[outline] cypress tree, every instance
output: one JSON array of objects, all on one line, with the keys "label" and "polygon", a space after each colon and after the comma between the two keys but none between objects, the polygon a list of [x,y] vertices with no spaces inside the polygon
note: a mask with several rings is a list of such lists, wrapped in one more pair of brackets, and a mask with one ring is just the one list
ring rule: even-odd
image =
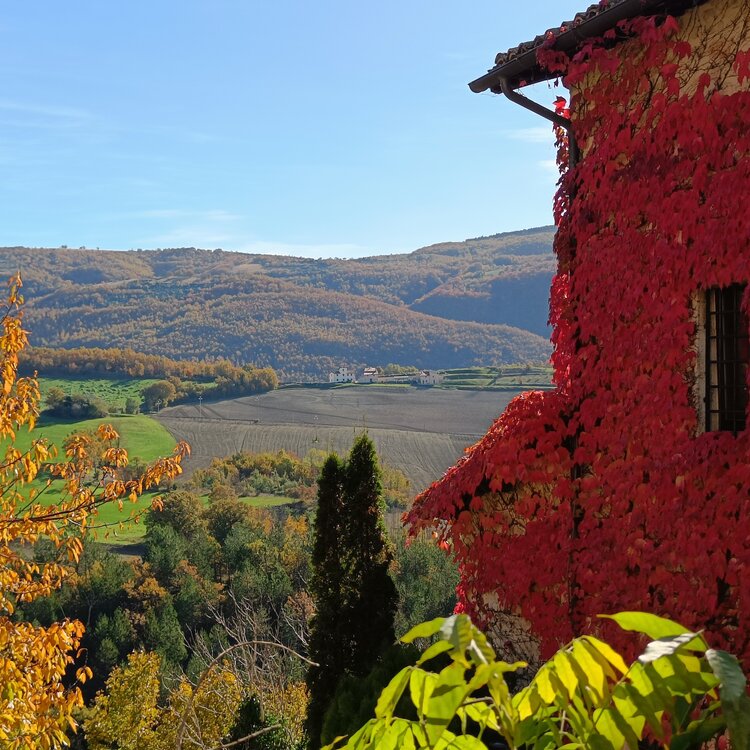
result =
[{"label": "cypress tree", "polygon": [[345,598],[346,626],[349,641],[347,651],[347,671],[354,676],[364,677],[370,672],[382,651],[394,642],[394,621],[397,604],[397,591],[388,571],[393,556],[387,541],[384,521],[385,503],[382,497],[381,474],[375,447],[370,437],[365,434],[356,439],[350,452],[345,474],[343,490],[344,499],[341,527],[341,544],[346,586]]},{"label": "cypress tree", "polygon": [[330,454],[323,465],[318,481],[317,508],[314,527],[314,544],[312,554],[313,571],[310,588],[316,604],[316,612],[311,623],[309,655],[319,666],[310,667],[307,674],[307,683],[310,694],[306,723],[306,728],[311,748],[317,748],[325,712],[332,698],[339,680],[344,673],[343,651],[339,642],[339,632],[341,628],[343,571],[341,563],[339,546],[340,526],[343,501],[342,489],[344,476],[344,467],[337,454]]},{"label": "cypress tree", "polygon": [[363,678],[370,672],[380,655],[394,640],[394,620],[397,603],[397,591],[388,571],[392,558],[385,531],[381,476],[374,444],[366,434],[356,439],[345,465],[334,454],[325,461],[318,484],[318,508],[316,517],[311,588],[317,605],[310,640],[310,658],[321,666],[309,669],[307,680],[311,695],[307,718],[307,729],[311,750],[319,748],[324,718],[339,682],[345,674]]}]

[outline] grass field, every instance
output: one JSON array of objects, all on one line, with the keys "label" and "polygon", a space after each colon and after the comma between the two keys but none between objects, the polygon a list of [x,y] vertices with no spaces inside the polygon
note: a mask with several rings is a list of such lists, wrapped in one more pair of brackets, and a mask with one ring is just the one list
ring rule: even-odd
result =
[{"label": "grass field", "polygon": [[16,443],[19,449],[27,448],[33,439],[46,438],[57,447],[61,446],[64,439],[73,433],[96,430],[101,424],[111,424],[120,434],[121,444],[129,453],[131,457],[137,457],[144,461],[151,461],[160,456],[171,453],[175,445],[174,439],[157,421],[146,415],[119,415],[95,419],[76,421],[70,421],[42,418],[31,433],[25,430],[18,433]]},{"label": "grass field", "polygon": [[[45,438],[58,448],[58,460],[62,459],[62,443],[72,433],[94,431],[102,424],[111,424],[120,435],[121,445],[127,450],[131,460],[137,458],[147,463],[162,456],[170,455],[175,447],[176,441],[161,423],[146,415],[113,415],[104,418],[76,421],[71,421],[42,417],[33,432],[23,430],[17,434],[16,447],[20,450],[26,450],[34,439]],[[139,524],[129,520],[132,515],[136,515],[149,507],[157,493],[153,491],[144,494],[136,503],[125,502],[122,511],[114,503],[100,507],[95,524],[102,527],[95,531],[96,540],[115,546],[138,543],[146,531],[141,519]],[[77,378],[40,378],[40,387],[43,396],[53,387],[59,387],[69,394],[82,393],[100,398],[109,404],[124,402],[128,397],[138,398],[142,388],[156,381],[152,379],[120,380]],[[56,480],[46,489],[46,479],[38,479],[29,486],[39,492],[41,501],[51,504],[58,498],[63,486],[62,481]],[[239,499],[254,507],[274,507],[296,502],[293,498],[265,495]]]},{"label": "grass field", "polygon": [[263,508],[270,507],[277,507],[298,502],[296,499],[282,496],[264,495],[258,495],[258,496],[238,498],[243,502],[253,507]]},{"label": "grass field", "polygon": [[[40,377],[39,382],[43,402],[50,389],[54,387],[59,388],[67,395],[80,394],[100,399],[108,405],[110,413],[124,413],[125,403],[129,397],[141,403],[141,391],[148,386],[161,380],[157,378],[94,378],[85,376],[78,378],[68,376],[64,378]],[[208,387],[209,383],[195,383],[201,388]],[[190,380],[183,380],[184,383],[194,383]]]},{"label": "grass field", "polygon": [[[20,450],[26,450],[34,439],[47,438],[58,450],[58,461],[62,457],[62,441],[72,433],[95,430],[100,424],[112,424],[120,435],[122,445],[128,452],[131,459],[136,457],[147,463],[161,456],[172,454],[176,441],[163,426],[150,417],[143,415],[123,416],[78,421],[42,420],[31,433],[23,429],[17,436],[16,447]],[[114,524],[111,528],[99,530],[98,535],[103,540],[107,536],[109,542],[130,542],[142,536],[143,529],[141,525],[129,524],[119,530],[116,525],[127,520],[132,512],[142,510],[150,505],[155,493],[147,493],[134,504],[126,502],[121,512],[116,505],[101,506],[96,520],[97,524]],[[62,488],[62,481],[55,480],[49,488],[45,489],[46,480],[38,479],[29,486],[41,493],[40,501],[53,504]]]},{"label": "grass field", "polygon": [[136,399],[140,403],[142,389],[154,383],[158,379],[113,379],[80,377],[52,378],[40,377],[39,382],[43,401],[51,388],[59,388],[67,395],[80,394],[100,399],[109,406],[110,412],[124,412],[125,403],[128,398]]},{"label": "grass field", "polygon": [[543,365],[508,365],[500,367],[476,367],[446,370],[444,382],[439,388],[454,388],[504,391],[508,390],[529,389],[545,389],[551,387],[552,367]]},{"label": "grass field", "polygon": [[[285,496],[267,495],[259,495],[257,496],[244,496],[237,498],[242,502],[253,507],[260,508],[276,507],[300,502],[293,498]],[[208,494],[201,495],[201,499],[206,507],[209,503]]]},{"label": "grass field", "polygon": [[[547,365],[505,365],[451,369],[442,371],[445,378],[442,384],[432,387],[439,389],[451,389],[503,391],[515,391],[521,389],[547,389],[552,387],[552,367]],[[325,390],[369,387],[376,388],[409,389],[414,387],[408,383],[379,383],[373,384],[351,383],[315,383],[317,384],[291,385],[286,388],[299,388]]]}]

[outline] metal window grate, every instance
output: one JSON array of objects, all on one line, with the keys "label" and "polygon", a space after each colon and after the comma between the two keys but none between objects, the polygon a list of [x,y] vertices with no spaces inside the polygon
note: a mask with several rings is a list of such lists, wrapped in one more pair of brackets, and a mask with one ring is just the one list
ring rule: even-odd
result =
[{"label": "metal window grate", "polygon": [[736,283],[726,287],[708,289],[706,295],[706,429],[731,431],[736,434],[746,428],[746,411],[748,403],[747,370],[750,350],[748,317],[742,309],[742,299],[747,285]]}]

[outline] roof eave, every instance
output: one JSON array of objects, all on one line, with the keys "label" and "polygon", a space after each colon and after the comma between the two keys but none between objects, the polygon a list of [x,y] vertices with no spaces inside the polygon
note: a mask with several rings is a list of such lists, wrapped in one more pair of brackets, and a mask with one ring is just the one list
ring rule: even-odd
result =
[{"label": "roof eave", "polygon": [[[528,84],[552,78],[551,74],[543,77],[541,69],[536,62],[537,47],[503,64],[496,66],[479,78],[469,83],[469,87],[473,93],[480,93],[489,90],[493,93],[501,93],[499,82],[501,78],[506,78],[513,89],[520,88],[522,84]],[[539,75],[534,76],[531,71],[538,71]]]},{"label": "roof eave", "polygon": [[[616,27],[619,22],[641,15],[649,15],[660,12],[673,12],[680,13],[692,7],[702,4],[708,0],[625,0],[568,29],[555,38],[554,50],[571,54],[586,40],[602,36],[605,32]],[[469,87],[475,94],[489,90],[493,93],[501,93],[500,79],[506,79],[511,87],[515,89],[538,82],[556,78],[557,74],[546,71],[537,63],[537,53],[544,43],[542,40],[538,45],[507,61],[497,65],[484,75],[469,83]]]}]

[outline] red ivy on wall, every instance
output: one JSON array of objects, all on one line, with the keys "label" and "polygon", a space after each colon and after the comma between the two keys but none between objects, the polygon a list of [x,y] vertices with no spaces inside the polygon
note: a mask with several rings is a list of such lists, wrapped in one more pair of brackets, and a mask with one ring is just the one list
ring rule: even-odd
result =
[{"label": "red ivy on wall", "polygon": [[[540,61],[582,91],[571,104],[574,129],[586,154],[575,169],[564,172],[555,201],[559,271],[552,285],[554,392],[525,394],[515,399],[483,439],[446,476],[419,497],[407,518],[413,531],[437,526],[461,565],[460,608],[481,619],[488,614],[484,595],[495,592],[502,608],[522,615],[540,639],[543,658],[578,632],[604,627],[595,615],[626,609],[650,610],[709,631],[713,643],[733,649],[750,667],[750,431],[699,433],[693,384],[696,359],[691,297],[698,290],[750,279],[750,51],[733,51],[706,70],[691,70],[699,55],[677,34],[679,21],[640,18],[618,30],[631,35],[625,54],[606,39],[585,45],[572,60],[548,48],[540,51]],[[735,75],[744,90],[725,93],[726,80]],[[627,647],[620,633],[606,632],[616,647]]]}]

